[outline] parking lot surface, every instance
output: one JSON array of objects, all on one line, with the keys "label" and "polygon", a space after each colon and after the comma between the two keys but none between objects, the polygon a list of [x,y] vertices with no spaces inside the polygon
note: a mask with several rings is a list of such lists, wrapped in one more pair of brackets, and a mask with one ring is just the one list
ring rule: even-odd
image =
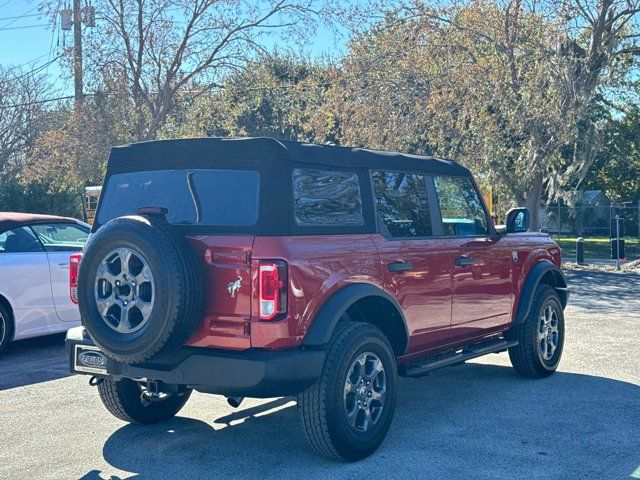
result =
[{"label": "parking lot surface", "polygon": [[86,377],[68,376],[61,336],[18,342],[0,360],[0,479],[50,479],[279,478],[353,478],[382,479],[449,478],[640,479],[640,275],[584,271],[567,274],[573,292],[566,314],[566,344],[559,372],[545,380],[526,380],[515,377],[506,353],[485,357],[465,365],[443,369],[421,379],[400,379],[396,417],[384,445],[370,458],[355,464],[336,463],[317,456],[305,441],[293,399],[247,400],[237,410],[229,407],[224,398],[195,393],[177,418],[151,427],[128,425],[108,415]]}]

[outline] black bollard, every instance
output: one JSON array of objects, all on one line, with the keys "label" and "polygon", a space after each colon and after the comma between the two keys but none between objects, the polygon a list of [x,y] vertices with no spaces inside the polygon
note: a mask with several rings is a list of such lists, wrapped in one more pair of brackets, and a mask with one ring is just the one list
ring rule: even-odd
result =
[{"label": "black bollard", "polygon": [[584,260],[584,238],[582,237],[578,237],[576,241],[576,263],[579,265],[584,265],[585,261]]}]

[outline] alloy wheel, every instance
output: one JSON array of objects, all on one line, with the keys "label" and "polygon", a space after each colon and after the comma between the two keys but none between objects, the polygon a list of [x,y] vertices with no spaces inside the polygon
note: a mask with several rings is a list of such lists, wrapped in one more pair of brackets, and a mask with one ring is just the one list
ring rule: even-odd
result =
[{"label": "alloy wheel", "polygon": [[553,305],[547,304],[542,310],[539,320],[537,335],[537,342],[539,354],[544,361],[550,361],[558,347],[559,340],[558,317],[558,313]]},{"label": "alloy wheel", "polygon": [[377,355],[371,352],[363,352],[352,363],[348,370],[344,386],[344,403],[347,420],[351,428],[359,432],[366,432],[380,420],[384,407],[386,391],[386,376],[383,363]]},{"label": "alloy wheel", "polygon": [[155,298],[155,287],[153,275],[149,266],[143,255],[133,249],[123,247],[110,252],[103,258],[98,267],[95,283],[95,299],[100,315],[108,327],[120,333],[126,334],[136,332],[146,325],[151,315]]}]

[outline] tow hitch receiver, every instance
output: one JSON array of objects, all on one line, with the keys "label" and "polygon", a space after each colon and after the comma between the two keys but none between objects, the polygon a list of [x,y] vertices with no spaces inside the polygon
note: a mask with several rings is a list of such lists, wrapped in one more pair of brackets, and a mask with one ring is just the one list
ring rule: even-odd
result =
[{"label": "tow hitch receiver", "polygon": [[175,385],[165,384],[164,382],[151,380],[139,382],[141,393],[140,399],[142,404],[146,407],[155,402],[163,401],[168,397],[173,395],[182,396],[186,394],[189,389],[183,385]]}]

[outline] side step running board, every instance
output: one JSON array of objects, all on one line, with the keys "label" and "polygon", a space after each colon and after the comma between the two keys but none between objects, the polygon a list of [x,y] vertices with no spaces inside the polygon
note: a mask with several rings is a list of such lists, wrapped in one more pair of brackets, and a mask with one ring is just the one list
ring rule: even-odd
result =
[{"label": "side step running board", "polygon": [[511,347],[518,345],[518,340],[509,341],[505,340],[496,340],[468,346],[462,350],[438,355],[426,359],[416,363],[399,366],[399,375],[406,377],[420,377],[425,375],[429,372],[444,367],[451,366],[463,363],[468,360],[490,353],[498,353],[506,350]]}]

